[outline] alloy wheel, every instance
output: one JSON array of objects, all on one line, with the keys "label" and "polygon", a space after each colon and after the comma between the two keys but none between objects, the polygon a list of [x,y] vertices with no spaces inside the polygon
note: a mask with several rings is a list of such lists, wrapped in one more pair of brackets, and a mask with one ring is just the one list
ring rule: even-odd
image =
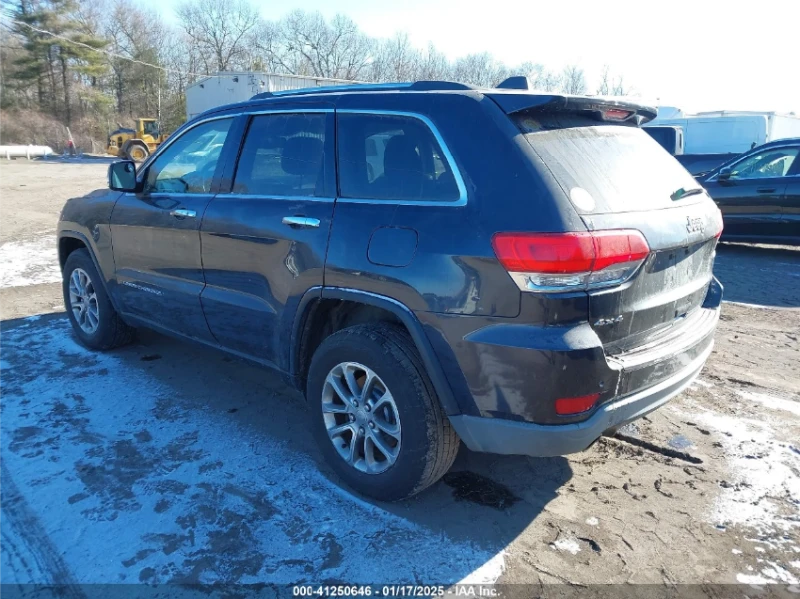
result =
[{"label": "alloy wheel", "polygon": [[392,466],[399,455],[401,444],[401,426],[397,406],[391,392],[379,376],[367,366],[354,362],[341,362],[331,369],[325,380],[322,395],[322,407],[324,423],[330,439],[340,456],[354,468],[367,474],[380,474]]},{"label": "alloy wheel", "polygon": [[76,321],[82,330],[88,334],[93,334],[99,326],[99,310],[96,292],[92,281],[87,272],[80,268],[75,268],[70,275],[69,288],[69,298],[70,308]]}]

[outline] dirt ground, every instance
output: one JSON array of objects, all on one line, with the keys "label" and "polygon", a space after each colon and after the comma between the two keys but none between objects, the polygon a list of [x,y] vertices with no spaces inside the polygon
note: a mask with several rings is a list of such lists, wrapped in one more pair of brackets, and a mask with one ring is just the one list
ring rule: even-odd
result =
[{"label": "dirt ground", "polygon": [[421,496],[396,504],[377,504],[344,491],[320,458],[306,427],[306,402],[271,373],[221,354],[144,331],[134,345],[106,354],[91,353],[75,343],[63,312],[53,230],[65,199],[105,185],[106,164],[17,162],[0,164],[0,251],[2,518],[2,582],[198,582],[497,583],[695,583],[800,583],[800,249],[722,244],[715,271],[725,286],[726,299],[713,354],[697,382],[665,407],[582,453],[564,458],[536,459],[475,454],[463,448],[451,473]]}]

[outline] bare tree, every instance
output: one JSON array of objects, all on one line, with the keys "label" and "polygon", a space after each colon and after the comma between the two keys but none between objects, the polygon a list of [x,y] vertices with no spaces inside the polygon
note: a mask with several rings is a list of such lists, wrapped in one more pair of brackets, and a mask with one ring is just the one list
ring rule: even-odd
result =
[{"label": "bare tree", "polygon": [[631,95],[635,92],[634,88],[625,84],[622,74],[615,79],[611,88],[611,95],[618,96],[624,96]]},{"label": "bare tree", "polygon": [[[13,15],[20,23],[5,25],[0,52],[0,105],[3,110],[33,111],[52,120],[81,122],[81,127],[102,141],[106,135],[96,133],[134,116],[156,116],[158,106],[167,132],[185,120],[185,89],[199,78],[224,70],[246,70],[370,81],[425,80],[454,80],[489,88],[511,74],[528,76],[534,88],[546,92],[560,90],[576,94],[587,93],[584,71],[575,64],[555,71],[531,60],[511,69],[487,52],[472,54],[451,61],[430,42],[426,48],[416,48],[402,31],[387,39],[370,38],[349,18],[341,14],[329,19],[317,12],[293,11],[277,21],[260,19],[257,0],[177,0],[178,25],[173,26],[134,0],[0,0],[6,16]],[[620,74],[605,66],[596,93],[619,95],[631,94],[634,90]],[[75,40],[76,45],[25,27],[24,23]]]},{"label": "bare tree", "polygon": [[230,70],[242,65],[240,60],[245,51],[244,44],[247,35],[257,24],[260,18],[256,9],[246,0],[187,0],[178,6],[176,12],[183,28],[195,44],[203,57],[206,72]]},{"label": "bare tree", "polygon": [[482,87],[493,87],[508,76],[508,69],[488,53],[484,52],[479,54],[473,54],[457,59],[454,63],[452,69],[452,75],[457,81]]},{"label": "bare tree", "polygon": [[432,43],[429,43],[426,51],[420,54],[417,79],[422,80],[445,80],[452,77],[450,65],[446,57],[442,52],[438,51]]},{"label": "bare tree", "polygon": [[604,65],[600,81],[598,85],[596,93],[599,95],[606,96],[610,95],[611,91],[610,76],[609,72],[610,70],[608,65]]},{"label": "bare tree", "polygon": [[395,36],[377,44],[376,53],[371,64],[370,73],[371,79],[378,82],[387,81],[408,81],[416,79],[420,68],[421,57],[419,51],[412,46],[406,33],[397,33]]},{"label": "bare tree", "polygon": [[527,76],[534,88],[540,91],[555,91],[560,87],[561,79],[557,74],[545,68],[542,64],[530,62],[524,62],[513,71],[517,74]]},{"label": "bare tree", "polygon": [[562,92],[570,94],[581,95],[586,94],[587,89],[584,70],[575,65],[567,65],[562,72]]},{"label": "bare tree", "polygon": [[600,82],[597,89],[597,95],[623,96],[630,95],[634,92],[633,87],[628,87],[625,83],[622,75],[617,76],[613,76],[608,65],[603,68]]},{"label": "bare tree", "polygon": [[250,70],[266,72],[297,74],[296,66],[292,64],[292,58],[286,50],[279,24],[271,21],[261,20],[248,35],[245,46],[245,61]]},{"label": "bare tree", "polygon": [[289,59],[285,64],[292,73],[354,80],[364,76],[370,63],[374,45],[374,41],[362,33],[354,22],[346,16],[336,15],[329,25],[320,13],[308,13],[298,10],[289,14],[279,25],[284,49]]}]

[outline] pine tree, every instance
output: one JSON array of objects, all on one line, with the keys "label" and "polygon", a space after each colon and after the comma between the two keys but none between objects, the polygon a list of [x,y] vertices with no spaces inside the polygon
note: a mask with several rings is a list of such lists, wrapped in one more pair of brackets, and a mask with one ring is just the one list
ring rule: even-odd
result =
[{"label": "pine tree", "polygon": [[[62,115],[67,127],[72,123],[72,87],[75,81],[87,78],[96,78],[104,73],[106,65],[103,55],[96,51],[106,47],[107,41],[83,31],[80,23],[74,16],[77,6],[76,0],[18,0],[13,15],[15,21],[13,29],[23,40],[24,55],[15,61],[18,68],[17,79],[37,86],[37,95],[40,109],[49,109],[50,113]],[[60,37],[48,35],[45,31],[55,34]]]}]

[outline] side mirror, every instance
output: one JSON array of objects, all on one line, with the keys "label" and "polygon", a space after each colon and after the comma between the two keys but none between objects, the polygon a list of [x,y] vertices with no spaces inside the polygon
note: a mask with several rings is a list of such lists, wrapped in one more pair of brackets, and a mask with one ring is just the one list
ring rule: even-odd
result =
[{"label": "side mirror", "polygon": [[136,191],[137,186],[136,175],[136,167],[134,161],[125,160],[115,162],[109,165],[108,174],[109,188],[115,191],[132,192]]},{"label": "side mirror", "polygon": [[732,174],[732,167],[724,167],[717,173],[718,180],[722,181],[726,181],[730,179]]}]

